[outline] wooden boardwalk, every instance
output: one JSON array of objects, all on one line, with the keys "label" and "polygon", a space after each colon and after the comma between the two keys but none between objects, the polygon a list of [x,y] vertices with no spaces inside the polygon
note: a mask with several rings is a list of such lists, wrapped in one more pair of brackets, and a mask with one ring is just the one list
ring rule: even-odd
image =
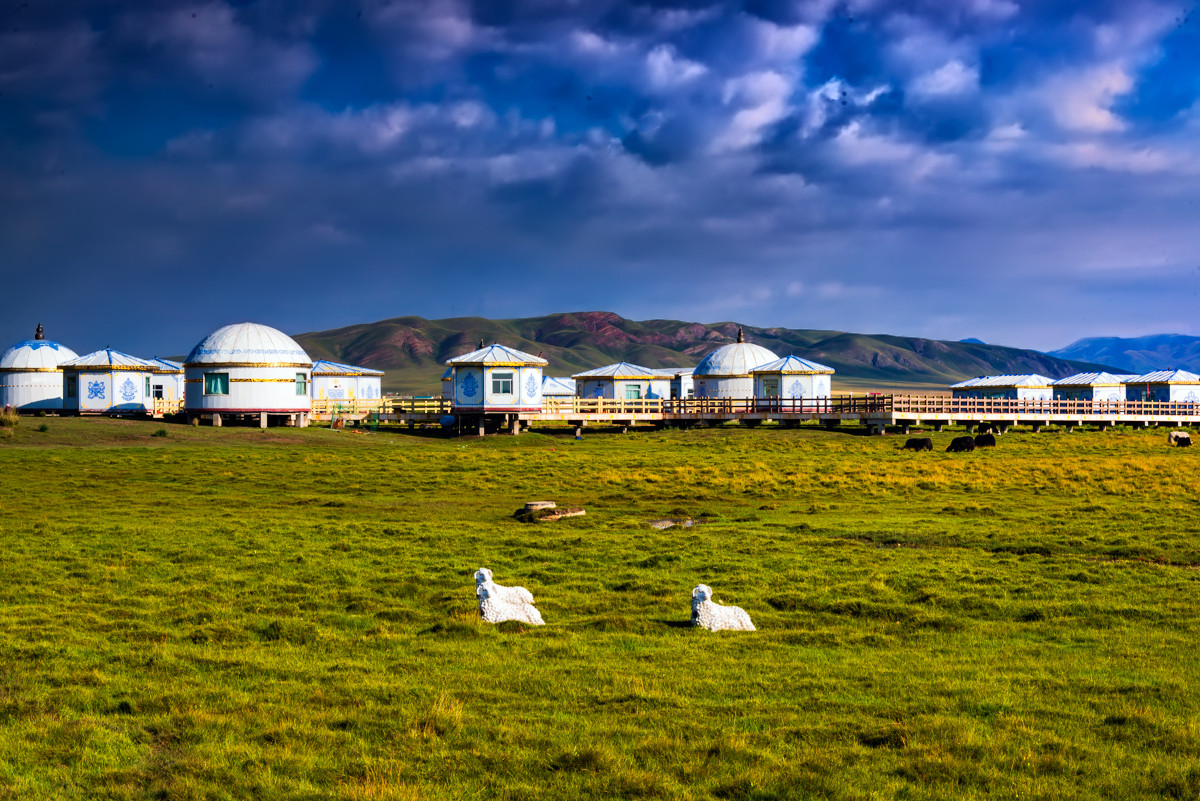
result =
[{"label": "wooden boardwalk", "polygon": [[[938,395],[844,395],[821,399],[799,400],[772,398],[744,399],[644,399],[638,400],[562,398],[547,398],[541,411],[487,415],[491,418],[503,418],[505,426],[517,431],[532,424],[554,422],[581,427],[591,424],[625,427],[641,424],[680,425],[717,424],[736,420],[752,426],[769,420],[786,425],[813,422],[829,425],[860,424],[879,434],[886,427],[908,428],[987,424],[1002,431],[1011,426],[1076,426],[1151,425],[1189,426],[1200,423],[1200,403],[1136,401],[999,400],[969,399]],[[388,398],[380,400],[336,403],[328,401],[313,401],[313,420],[328,421],[335,417],[352,420],[374,419],[412,425],[436,423],[448,415],[476,421],[480,413],[454,407],[450,401],[438,399]]]}]

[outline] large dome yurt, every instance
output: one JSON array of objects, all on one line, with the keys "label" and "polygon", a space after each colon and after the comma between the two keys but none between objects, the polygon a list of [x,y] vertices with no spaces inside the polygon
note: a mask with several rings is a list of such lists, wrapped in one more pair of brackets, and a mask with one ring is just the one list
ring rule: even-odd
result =
[{"label": "large dome yurt", "polygon": [[19,411],[62,411],[64,405],[62,362],[77,358],[77,353],[58,342],[45,339],[42,327],[39,323],[33,339],[17,343],[0,355],[0,407],[11,406]]},{"label": "large dome yurt", "polygon": [[724,398],[745,399],[754,398],[754,380],[751,373],[757,367],[778,360],[778,356],[766,348],[745,341],[743,331],[739,329],[737,342],[716,349],[702,360],[692,375],[695,398]]},{"label": "large dome yurt", "polygon": [[225,326],[216,330],[198,343],[184,360],[185,382],[185,410],[189,417],[210,417],[215,426],[231,418],[256,418],[262,428],[272,423],[303,426],[307,424],[311,409],[310,388],[312,359],[292,338],[269,326],[247,322]]}]

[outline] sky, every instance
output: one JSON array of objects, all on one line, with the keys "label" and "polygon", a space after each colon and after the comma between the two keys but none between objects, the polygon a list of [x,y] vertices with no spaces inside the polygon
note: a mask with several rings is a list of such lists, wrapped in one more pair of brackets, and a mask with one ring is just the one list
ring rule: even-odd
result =
[{"label": "sky", "polygon": [[250,319],[294,334],[406,315],[511,318],[579,310],[608,310],[635,319],[662,318],[959,339],[1051,350],[1086,337],[1200,332],[1200,14],[1194,2],[1002,0],[788,0],[629,2],[606,0],[296,0],[123,3],[102,0],[6,1],[0,17],[0,344],[27,339],[36,325],[80,353],[108,346],[140,355],[182,354],[220,325]]}]

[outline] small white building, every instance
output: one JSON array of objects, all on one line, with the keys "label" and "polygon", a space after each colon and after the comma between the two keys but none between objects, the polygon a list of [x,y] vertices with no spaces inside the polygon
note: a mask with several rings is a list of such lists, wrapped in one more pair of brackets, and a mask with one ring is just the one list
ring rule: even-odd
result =
[{"label": "small white building", "polygon": [[1053,379],[1039,374],[1013,375],[981,376],[949,386],[953,397],[962,398],[991,399],[1053,400]]},{"label": "small white building", "polygon": [[382,397],[382,383],[383,371],[325,360],[317,360],[312,366],[312,399],[317,400],[346,401],[379,401]]},{"label": "small white building", "polygon": [[686,399],[694,396],[694,386],[692,377],[694,372],[694,368],[655,368],[654,373],[670,378],[669,399]]},{"label": "small white building", "polygon": [[145,360],[151,368],[150,399],[155,400],[163,399],[169,407],[176,404],[182,405],[184,398],[184,370],[182,362],[157,357]]},{"label": "small white building", "polygon": [[548,364],[546,360],[525,352],[498,344],[492,344],[447,361],[452,370],[453,406],[455,411],[484,413],[538,411],[542,405],[542,392],[543,368]]},{"label": "small white building", "polygon": [[38,324],[34,339],[17,343],[0,355],[0,407],[10,406],[19,411],[31,412],[42,411],[62,411],[64,407],[64,384],[61,363],[78,357],[74,351],[57,342],[45,339],[41,324]]},{"label": "small white building", "polygon": [[151,376],[155,368],[149,361],[107,348],[65,362],[61,365],[63,373],[64,409],[82,414],[141,414],[151,407]]},{"label": "small white building", "polygon": [[754,395],[759,398],[778,398],[795,400],[831,397],[831,378],[835,371],[830,367],[795,356],[788,356],[760,366],[751,371],[754,378]]},{"label": "small white building", "polygon": [[1194,402],[1200,401],[1200,375],[1184,370],[1160,370],[1137,376],[1125,382],[1126,386],[1126,398],[1131,401]]},{"label": "small white building", "polygon": [[577,383],[573,378],[544,376],[542,383],[542,394],[543,398],[557,398],[576,397]]},{"label": "small white building", "polygon": [[1089,372],[1076,374],[1053,382],[1053,394],[1055,400],[1117,401],[1126,400],[1126,389],[1122,378],[1136,378],[1136,376],[1119,376],[1105,372]]},{"label": "small white building", "polygon": [[633,400],[662,398],[670,395],[671,378],[648,368],[625,362],[620,362],[595,369],[575,374],[576,393],[579,398],[593,398]]},{"label": "small white building", "polygon": [[779,357],[768,349],[745,341],[743,331],[739,329],[737,342],[720,347],[705,357],[695,369],[692,376],[695,398],[722,398],[745,399],[753,398],[755,390],[752,371],[759,366],[776,361]]},{"label": "small white building", "polygon": [[441,398],[444,400],[453,400],[454,396],[454,386],[453,382],[454,368],[449,366],[443,374],[441,381]]},{"label": "small white building", "polygon": [[185,359],[185,410],[189,417],[210,416],[214,425],[221,425],[224,417],[255,417],[263,428],[273,421],[305,426],[311,411],[310,389],[312,360],[294,340],[272,327],[247,322],[225,326],[208,335],[195,346]]}]

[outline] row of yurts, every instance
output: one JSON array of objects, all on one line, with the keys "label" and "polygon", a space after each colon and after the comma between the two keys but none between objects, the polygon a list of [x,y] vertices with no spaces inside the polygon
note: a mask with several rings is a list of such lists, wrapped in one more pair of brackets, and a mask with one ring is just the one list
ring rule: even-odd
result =
[{"label": "row of yurts", "polygon": [[302,415],[310,412],[312,399],[351,400],[381,398],[382,371],[322,360],[314,362],[296,341],[274,328],[250,322],[221,327],[200,341],[182,362],[159,358],[144,359],[108,348],[80,356],[60,343],[46,339],[40,323],[33,339],[20,342],[0,355],[0,404],[27,412],[40,410],[85,413],[136,413],[150,411],[159,399],[175,407],[183,399],[185,411],[202,413]]},{"label": "row of yurts", "polygon": [[523,411],[542,407],[543,398],[560,397],[629,400],[679,398],[768,398],[806,399],[830,397],[833,368],[795,356],[780,357],[762,346],[747,342],[741,329],[736,342],[716,348],[694,368],[649,368],[624,361],[565,377],[543,376],[547,360],[503,345],[491,345],[449,361],[443,377],[442,397],[459,409],[481,408],[485,411]]},{"label": "row of yurts", "polygon": [[960,398],[986,399],[1120,401],[1200,402],[1200,375],[1181,369],[1165,369],[1142,374],[1117,374],[1105,372],[1081,373],[1057,380],[1038,374],[982,376],[951,385],[952,396]]},{"label": "row of yurts", "polygon": [[[42,410],[87,413],[135,413],[151,409],[158,398],[172,403],[182,399],[184,411],[195,413],[243,414],[303,414],[311,410],[311,400],[372,400],[381,398],[382,371],[329,361],[313,362],[296,341],[274,328],[252,322],[221,327],[200,341],[182,363],[160,358],[143,359],[108,348],[81,356],[60,343],[45,339],[40,323],[34,339],[20,342],[0,355],[0,405],[10,405],[22,411]],[[545,359],[495,343],[450,360],[443,394],[464,410],[505,411],[541,408],[543,396],[561,395],[566,383],[578,397],[631,399],[676,397],[743,398],[756,397],[812,398],[830,396],[832,368],[793,356],[781,359],[766,348],[747,342],[739,330],[738,341],[715,349],[694,369],[650,369],[624,362],[574,375],[572,379],[544,377]]]}]

